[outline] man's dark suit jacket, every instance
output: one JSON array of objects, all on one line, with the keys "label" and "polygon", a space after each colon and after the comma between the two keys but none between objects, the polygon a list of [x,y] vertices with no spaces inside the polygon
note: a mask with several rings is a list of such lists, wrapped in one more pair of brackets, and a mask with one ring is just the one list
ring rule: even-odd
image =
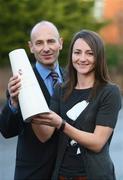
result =
[{"label": "man's dark suit jacket", "polygon": [[[52,172],[53,172],[54,164],[56,156],[57,142],[58,136],[53,135],[51,139],[44,143],[41,143],[36,136],[33,131],[31,125],[31,123],[24,123],[22,119],[21,113],[13,114],[10,109],[8,103],[7,103],[3,110],[2,114],[0,116],[0,131],[4,137],[8,138],[13,137],[18,135],[17,149],[16,156],[16,160],[15,175],[14,179],[17,180],[50,180]],[[49,106],[50,103],[50,95],[44,83],[35,67],[34,66],[34,71],[39,83],[44,95]]]}]

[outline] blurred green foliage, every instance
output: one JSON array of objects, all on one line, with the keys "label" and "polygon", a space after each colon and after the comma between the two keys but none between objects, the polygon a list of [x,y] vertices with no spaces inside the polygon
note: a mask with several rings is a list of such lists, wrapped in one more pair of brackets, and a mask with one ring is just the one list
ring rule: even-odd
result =
[{"label": "blurred green foliage", "polygon": [[9,64],[8,53],[13,50],[17,48],[24,48],[27,52],[31,61],[32,57],[29,52],[28,46],[28,42],[31,28],[39,21],[44,20],[48,20],[54,23],[59,29],[60,33],[64,40],[64,47],[60,55],[60,65],[66,65],[69,44],[73,34],[81,29],[86,28],[97,31],[103,26],[105,25],[105,22],[97,22],[93,15],[94,0],[84,1],[86,0],[47,0],[43,1],[39,0],[31,1],[33,0],[0,0],[0,65]]},{"label": "blurred green foliage", "polygon": [[107,47],[105,48],[106,52],[106,57],[109,69],[112,70],[110,69],[114,69],[115,66],[117,69],[118,65],[119,67],[120,65],[123,60],[123,46],[121,45],[114,45],[108,44],[104,47]]}]

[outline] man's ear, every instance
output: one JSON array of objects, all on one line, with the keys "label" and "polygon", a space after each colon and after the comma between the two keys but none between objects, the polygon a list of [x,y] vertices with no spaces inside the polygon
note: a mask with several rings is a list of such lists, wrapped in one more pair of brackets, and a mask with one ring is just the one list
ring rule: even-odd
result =
[{"label": "man's ear", "polygon": [[28,41],[28,45],[31,53],[33,53],[33,46],[31,41]]},{"label": "man's ear", "polygon": [[62,50],[63,46],[63,38],[61,37],[59,41],[61,42],[59,42],[60,44],[60,45],[59,49]]}]

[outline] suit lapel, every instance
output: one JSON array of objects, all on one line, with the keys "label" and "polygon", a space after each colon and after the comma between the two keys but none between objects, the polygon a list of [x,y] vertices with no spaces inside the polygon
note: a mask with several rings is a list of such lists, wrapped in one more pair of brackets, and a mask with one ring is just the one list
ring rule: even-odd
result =
[{"label": "suit lapel", "polygon": [[49,106],[51,96],[50,95],[48,90],[42,78],[38,72],[35,66],[34,67],[33,69],[37,79],[41,88],[45,98]]}]

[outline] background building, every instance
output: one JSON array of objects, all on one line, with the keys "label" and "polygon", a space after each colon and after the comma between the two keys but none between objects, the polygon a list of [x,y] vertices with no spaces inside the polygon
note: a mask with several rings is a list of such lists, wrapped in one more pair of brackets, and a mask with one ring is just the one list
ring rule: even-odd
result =
[{"label": "background building", "polygon": [[100,32],[105,42],[109,44],[123,44],[123,0],[95,0],[95,7],[94,11],[96,18],[100,21],[106,19],[104,20],[108,20],[109,24],[103,28],[102,28]]}]

